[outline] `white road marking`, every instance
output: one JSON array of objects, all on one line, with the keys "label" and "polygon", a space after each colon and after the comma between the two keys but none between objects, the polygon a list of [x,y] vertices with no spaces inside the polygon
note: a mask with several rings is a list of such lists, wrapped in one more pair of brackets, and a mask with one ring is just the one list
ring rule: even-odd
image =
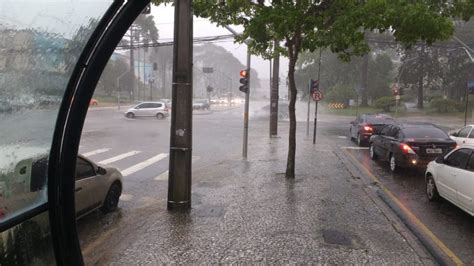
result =
[{"label": "white road marking", "polygon": [[341,147],[341,149],[356,150],[367,150],[370,148],[368,147]]},{"label": "white road marking", "polygon": [[122,201],[130,201],[133,197],[133,195],[129,194],[121,194],[120,199]]},{"label": "white road marking", "polygon": [[347,136],[336,136],[339,138],[343,139],[347,139]]},{"label": "white road marking", "polygon": [[158,176],[153,179],[155,180],[167,180],[169,175],[169,171],[167,170]]},{"label": "white road marking", "polygon": [[86,157],[87,157],[102,153],[106,152],[110,150],[109,148],[102,148],[104,149],[99,149],[95,150],[85,153],[81,154]]},{"label": "white road marking", "polygon": [[123,159],[140,153],[140,151],[132,151],[112,157],[108,159],[106,159],[97,163],[101,164],[109,164]]},{"label": "white road marking", "polygon": [[123,176],[127,176],[143,169],[167,157],[169,155],[165,153],[162,153],[157,155],[142,162],[132,166],[126,169],[121,171],[121,172]]},{"label": "white road marking", "polygon": [[[162,173],[153,179],[156,180],[168,180],[169,174],[169,170],[166,170],[166,171]],[[201,158],[198,156],[193,156],[193,157],[192,161],[195,162]]]}]

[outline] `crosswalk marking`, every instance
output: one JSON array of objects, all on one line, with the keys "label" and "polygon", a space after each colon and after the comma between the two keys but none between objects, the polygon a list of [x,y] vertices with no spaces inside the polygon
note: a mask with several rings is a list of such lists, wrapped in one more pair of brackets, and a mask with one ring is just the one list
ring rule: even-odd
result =
[{"label": "crosswalk marking", "polygon": [[129,151],[131,152],[124,153],[99,162],[97,163],[102,164],[109,164],[123,159],[128,157],[133,156],[140,153],[140,151]]},{"label": "crosswalk marking", "polygon": [[99,149],[95,150],[85,153],[81,154],[86,157],[87,157],[102,153],[106,152],[110,150],[109,148],[102,148],[104,149]]},{"label": "crosswalk marking", "polygon": [[167,180],[169,175],[169,171],[168,170],[164,172],[158,176],[153,179],[155,180]]},{"label": "crosswalk marking", "polygon": [[[162,173],[153,179],[156,180],[168,180],[169,174],[169,170],[166,170],[166,171]],[[192,161],[193,163],[197,161],[201,157],[197,156],[193,156],[192,159]]]},{"label": "crosswalk marking", "polygon": [[126,169],[121,171],[121,172],[123,176],[127,176],[145,168],[146,167],[150,166],[150,165],[159,161],[167,157],[169,155],[165,153],[162,153],[157,155],[142,162],[132,166]]}]

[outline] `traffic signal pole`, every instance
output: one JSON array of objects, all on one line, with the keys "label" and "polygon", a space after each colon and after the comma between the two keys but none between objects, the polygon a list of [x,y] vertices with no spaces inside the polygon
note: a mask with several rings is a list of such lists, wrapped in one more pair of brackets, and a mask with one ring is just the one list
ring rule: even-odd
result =
[{"label": "traffic signal pole", "polygon": [[171,122],[170,145],[168,196],[167,206],[168,210],[186,210],[191,208],[192,146],[192,95],[193,97],[192,83],[193,19],[191,6],[192,0],[175,1],[175,17],[173,59],[172,92],[172,103]]},{"label": "traffic signal pole", "polygon": [[248,90],[246,94],[245,92],[245,96],[244,117],[244,124],[243,139],[242,158],[247,159],[248,136],[248,132],[249,108],[249,104],[250,84],[250,78],[251,60],[251,56],[249,47],[247,45],[247,65],[248,85]]}]

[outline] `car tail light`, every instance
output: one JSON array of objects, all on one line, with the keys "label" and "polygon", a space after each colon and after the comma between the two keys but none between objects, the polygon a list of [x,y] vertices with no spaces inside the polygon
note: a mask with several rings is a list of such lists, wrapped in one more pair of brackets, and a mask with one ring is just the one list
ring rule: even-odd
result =
[{"label": "car tail light", "polygon": [[409,145],[403,143],[401,144],[400,145],[400,149],[401,149],[403,153],[408,154],[417,154],[414,151]]},{"label": "car tail light", "polygon": [[373,128],[369,126],[364,126],[363,129],[364,127],[364,131],[371,132],[373,131]]}]

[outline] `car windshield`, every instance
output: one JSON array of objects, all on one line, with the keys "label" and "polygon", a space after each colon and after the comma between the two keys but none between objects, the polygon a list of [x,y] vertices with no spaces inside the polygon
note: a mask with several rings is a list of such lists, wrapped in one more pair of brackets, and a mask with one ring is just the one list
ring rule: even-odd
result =
[{"label": "car windshield", "polygon": [[445,132],[440,129],[433,127],[412,127],[410,128],[405,128],[404,127],[403,132],[406,138],[421,139],[449,139],[449,136]]},{"label": "car windshield", "polygon": [[366,119],[367,123],[374,124],[395,124],[395,122],[393,119],[393,118],[385,116],[367,116]]}]

